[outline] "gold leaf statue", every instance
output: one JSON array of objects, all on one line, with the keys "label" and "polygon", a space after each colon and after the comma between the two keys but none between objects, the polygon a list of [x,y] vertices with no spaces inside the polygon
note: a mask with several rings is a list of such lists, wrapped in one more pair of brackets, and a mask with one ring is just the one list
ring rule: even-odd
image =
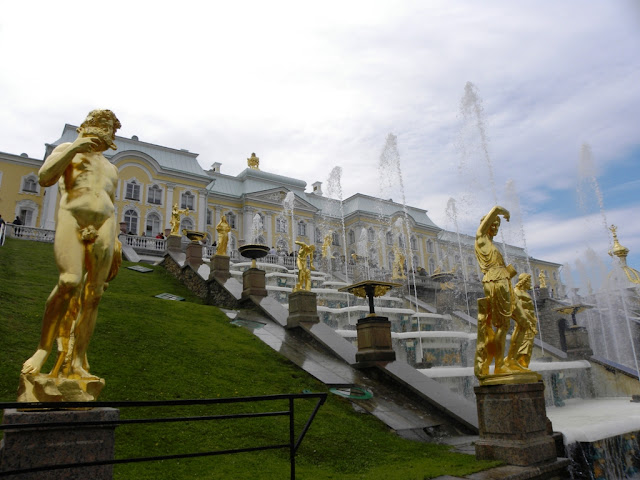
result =
[{"label": "gold leaf statue", "polygon": [[[516,355],[520,350],[524,341],[524,333],[519,345],[517,341],[513,346],[515,355],[505,363],[504,355],[506,336],[513,318],[522,331],[526,332],[531,322],[528,316],[526,305],[522,304],[518,307],[516,295],[510,281],[517,273],[511,265],[505,265],[502,255],[492,240],[497,234],[501,223],[500,216],[509,221],[510,213],[503,207],[495,206],[481,220],[475,239],[475,254],[484,275],[482,280],[485,297],[478,299],[478,325],[477,344],[474,365],[474,372],[482,384],[499,383],[525,383],[538,380],[539,376],[522,365]],[[490,375],[489,367],[495,359],[494,375]],[[489,378],[496,375],[503,378]]]},{"label": "gold leaf statue", "polygon": [[530,362],[535,336],[537,333],[537,319],[535,315],[533,300],[527,291],[532,288],[531,275],[524,273],[519,275],[519,280],[514,289],[515,294],[517,299],[516,304],[516,313],[513,317],[516,321],[516,325],[512,334],[511,343],[507,357],[505,359],[505,365],[510,368],[514,369],[518,369],[519,367],[528,368]]},{"label": "gold leaf statue", "polygon": [[330,230],[324,238],[322,248],[322,257],[331,259],[334,258],[331,254],[331,247],[333,236],[333,231]]},{"label": "gold leaf statue", "polygon": [[[89,373],[87,351],[97,319],[98,305],[109,282],[115,277],[121,262],[121,245],[117,238],[118,228],[115,217],[114,198],[118,177],[118,169],[101,154],[109,148],[115,149],[115,133],[121,124],[111,110],[92,110],[78,129],[78,137],[71,143],[62,143],[47,157],[39,171],[39,184],[45,187],[58,183],[60,197],[54,245],[54,252],[59,272],[59,278],[45,305],[40,339],[36,352],[23,363],[18,401],[75,400],[94,400],[104,384],[103,380]],[[47,375],[40,373],[57,338],[58,356],[52,371]],[[56,390],[62,381],[65,385],[60,391]]]},{"label": "gold leaf statue", "polygon": [[[310,246],[300,241],[294,243],[300,247],[297,258],[298,277],[298,281],[293,290],[293,292],[302,291],[311,291],[311,278],[310,271],[315,269],[313,265],[313,253],[315,250],[315,245]],[[309,258],[309,267],[307,267],[307,258]]]},{"label": "gold leaf statue", "polygon": [[216,227],[217,235],[217,244],[216,255],[227,255],[228,241],[229,233],[231,230],[231,228],[227,221],[226,216],[222,215],[221,219]]},{"label": "gold leaf statue", "polygon": [[179,229],[181,221],[180,217],[181,213],[187,216],[189,215],[189,209],[179,209],[178,204],[174,204],[172,209],[172,213],[170,223],[171,229],[170,236],[180,236]]}]

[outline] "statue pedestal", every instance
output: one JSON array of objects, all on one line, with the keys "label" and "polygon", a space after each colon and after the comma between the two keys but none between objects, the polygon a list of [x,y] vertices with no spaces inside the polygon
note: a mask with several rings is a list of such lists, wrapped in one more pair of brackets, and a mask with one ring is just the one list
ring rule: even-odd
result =
[{"label": "statue pedestal", "polygon": [[257,296],[266,297],[267,295],[265,276],[265,271],[255,268],[251,268],[243,272],[243,284],[242,299],[246,298],[249,296]]},{"label": "statue pedestal", "polygon": [[[15,409],[5,409],[3,419],[3,425],[38,424],[33,428],[4,430],[4,436],[0,450],[0,472],[51,465],[58,465],[114,459],[114,447],[115,425],[81,427],[77,425],[48,427],[47,424],[67,422],[71,423],[82,422],[115,421],[119,420],[119,410],[111,408],[90,408],[89,410],[35,411],[22,412]],[[99,480],[111,480],[113,476],[113,465],[104,466],[62,469],[16,475],[9,477],[18,480],[57,479],[74,480],[86,479]]]},{"label": "statue pedestal", "polygon": [[480,386],[474,388],[476,396],[479,425],[479,438],[475,446],[477,459],[500,460],[512,465],[527,466],[544,462],[552,462],[557,458],[554,439],[547,430],[547,420],[544,396],[544,383],[536,383]]},{"label": "statue pedestal", "polygon": [[196,270],[203,262],[203,246],[198,243],[191,242],[187,245],[186,250],[186,263]]},{"label": "statue pedestal", "polygon": [[357,336],[358,350],[356,354],[356,362],[395,361],[396,357],[395,353],[392,348],[391,333],[391,324],[386,317],[372,316],[358,319],[357,328]]},{"label": "statue pedestal", "polygon": [[585,359],[593,355],[593,352],[589,343],[588,332],[585,327],[573,325],[565,329],[564,333],[566,341],[567,353],[569,359]]},{"label": "statue pedestal", "polygon": [[181,251],[182,249],[182,236],[178,235],[171,235],[166,238],[166,246],[167,250],[176,251]]},{"label": "statue pedestal", "polygon": [[298,327],[301,322],[308,323],[308,324],[319,323],[319,318],[317,312],[317,297],[316,293],[308,291],[299,291],[289,294],[289,315],[287,319],[287,328],[291,328]]},{"label": "statue pedestal", "polygon": [[215,278],[223,282],[231,277],[229,269],[230,263],[230,256],[216,254],[211,258],[210,265],[210,273],[209,278]]}]

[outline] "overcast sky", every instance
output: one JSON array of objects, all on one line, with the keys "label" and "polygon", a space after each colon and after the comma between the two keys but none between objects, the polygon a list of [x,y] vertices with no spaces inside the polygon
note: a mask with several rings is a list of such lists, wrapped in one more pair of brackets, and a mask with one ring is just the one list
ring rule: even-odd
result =
[{"label": "overcast sky", "polygon": [[[608,268],[611,241],[604,225],[616,224],[621,243],[632,250],[628,262],[640,271],[640,1],[442,1],[208,2],[115,1],[90,4],[83,2],[5,1],[0,7],[0,88],[4,105],[0,112],[0,151],[43,158],[45,142],[57,140],[65,123],[79,124],[91,108],[111,108],[123,123],[119,135],[198,153],[203,169],[221,161],[223,173],[236,175],[246,167],[246,159],[253,151],[261,158],[261,169],[307,181],[326,181],[332,168],[341,165],[343,198],[358,192],[380,196],[378,162],[389,133],[396,135],[404,188],[392,198],[426,210],[437,225],[473,235],[479,219],[496,201],[511,210],[514,218],[503,228],[507,240],[527,248],[530,255],[578,268],[581,262],[594,262],[589,247]],[[446,215],[452,198],[456,202],[457,216]],[[470,110],[461,109],[464,97]]]}]

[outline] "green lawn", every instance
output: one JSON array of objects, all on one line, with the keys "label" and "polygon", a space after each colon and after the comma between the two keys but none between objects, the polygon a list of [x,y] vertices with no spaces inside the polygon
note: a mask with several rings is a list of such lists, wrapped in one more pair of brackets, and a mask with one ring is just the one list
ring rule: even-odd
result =
[{"label": "green lawn", "polygon": [[[228,397],[328,391],[326,387],[261,342],[246,329],[232,325],[217,308],[205,305],[159,266],[145,274],[123,268],[132,264],[126,262],[102,299],[98,321],[89,352],[92,372],[107,380],[99,400],[157,400]],[[485,469],[498,463],[476,461],[474,457],[450,452],[448,447],[404,440],[389,432],[386,426],[370,415],[356,413],[346,399],[331,395],[322,407],[300,449],[297,459],[297,479],[426,479],[446,474],[463,475]],[[21,363],[31,355],[37,346],[44,303],[58,277],[51,245],[8,238],[0,254],[0,401],[15,401]],[[287,442],[287,419],[276,417],[269,419],[118,427],[116,438],[117,457],[183,453]],[[288,479],[288,452],[278,450],[253,454],[238,454],[195,459],[133,464],[115,467],[116,479]],[[265,407],[216,406],[182,409],[178,413],[213,414],[250,410]],[[312,402],[298,401],[296,408],[299,429],[309,411]],[[186,298],[185,302],[161,300],[152,296],[166,291]],[[121,417],[153,416],[158,412],[122,409]],[[176,410],[165,409],[161,415],[176,415]]]}]

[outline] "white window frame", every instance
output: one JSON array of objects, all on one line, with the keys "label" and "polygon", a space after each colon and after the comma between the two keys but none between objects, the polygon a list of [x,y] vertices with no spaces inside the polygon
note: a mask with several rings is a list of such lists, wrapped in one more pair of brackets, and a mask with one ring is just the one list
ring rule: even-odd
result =
[{"label": "white window frame", "polygon": [[[125,200],[140,201],[141,195],[141,183],[134,179],[125,181],[125,187],[124,198]],[[131,187],[131,193],[129,192]]]},{"label": "white window frame", "polygon": [[[163,189],[156,184],[152,184],[147,190],[147,204],[153,205],[162,206],[163,202]],[[157,202],[155,201],[156,193],[159,198]],[[154,192],[153,199],[151,194],[152,190]]]}]

